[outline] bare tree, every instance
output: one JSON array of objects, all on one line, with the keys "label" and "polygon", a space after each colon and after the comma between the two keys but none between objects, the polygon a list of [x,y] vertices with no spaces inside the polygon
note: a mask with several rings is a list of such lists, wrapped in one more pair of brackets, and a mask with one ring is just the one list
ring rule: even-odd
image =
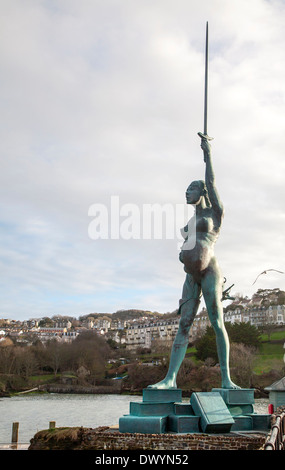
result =
[{"label": "bare tree", "polygon": [[15,360],[15,347],[13,341],[9,338],[5,338],[5,340],[0,343],[0,372],[4,373],[5,374],[11,374],[14,366]]},{"label": "bare tree", "polygon": [[56,376],[60,368],[62,361],[62,353],[63,349],[61,344],[55,339],[51,339],[53,340],[48,341],[46,347],[46,356],[47,364],[53,371],[55,376]]},{"label": "bare tree", "polygon": [[252,378],[253,364],[255,357],[256,349],[252,347],[239,343],[232,343],[230,353],[230,365],[232,370],[232,374],[235,378],[235,380],[240,386],[247,387],[251,387]]}]

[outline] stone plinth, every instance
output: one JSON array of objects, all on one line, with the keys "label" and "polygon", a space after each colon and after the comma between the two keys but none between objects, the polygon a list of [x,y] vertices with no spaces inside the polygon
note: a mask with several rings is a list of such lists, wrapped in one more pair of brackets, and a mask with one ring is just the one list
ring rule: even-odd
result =
[{"label": "stone plinth", "polygon": [[[143,390],[143,402],[130,402],[130,414],[124,416],[119,419],[119,432],[140,433],[146,433],[161,434],[169,431],[168,420],[169,416],[175,415],[175,402],[182,402],[182,389],[155,389],[147,388]],[[176,429],[180,428],[177,424]]]},{"label": "stone plinth", "polygon": [[181,402],[182,400],[182,390],[180,389],[157,389],[145,388],[147,389],[143,389],[143,402],[154,402],[158,403],[177,402]]},{"label": "stone plinth", "polygon": [[139,416],[127,415],[119,418],[119,431],[123,433],[127,433],[158,434],[165,433],[167,424],[167,416]]},{"label": "stone plinth", "polygon": [[227,405],[243,405],[254,404],[254,389],[228,389],[218,388],[214,388],[213,387],[212,392],[216,392],[220,393],[220,394]]},{"label": "stone plinth", "polygon": [[173,413],[174,411],[174,403],[170,402],[165,403],[153,402],[131,402],[130,405],[130,414],[136,416],[166,416]]},{"label": "stone plinth", "polygon": [[199,424],[200,418],[199,416],[189,415],[171,415],[169,416],[168,417],[168,430],[172,432],[181,433],[199,433],[200,431]]},{"label": "stone plinth", "polygon": [[268,431],[270,428],[271,418],[271,414],[259,414],[255,413],[253,408],[254,400],[254,389],[229,389],[215,388],[211,391],[220,393],[229,410],[235,421],[235,423],[232,427],[232,431],[242,430],[247,431],[259,430],[260,431]]},{"label": "stone plinth", "polygon": [[269,431],[271,415],[260,415],[254,412],[253,406],[254,402],[254,389],[228,389],[216,388],[209,392],[196,392],[192,394],[189,403],[182,402],[182,389],[157,389],[145,388],[143,392],[143,402],[130,402],[129,414],[121,417],[119,421],[119,432],[124,433],[159,434],[177,433],[182,434],[207,433],[211,434],[218,433],[227,434],[233,431]]}]

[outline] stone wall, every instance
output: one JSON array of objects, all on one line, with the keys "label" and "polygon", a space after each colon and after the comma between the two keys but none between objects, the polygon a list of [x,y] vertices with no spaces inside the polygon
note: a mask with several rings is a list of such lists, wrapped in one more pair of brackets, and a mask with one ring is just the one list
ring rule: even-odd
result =
[{"label": "stone wall", "polygon": [[117,394],[121,392],[121,381],[117,380],[119,381],[114,381],[114,384],[112,386],[106,385],[90,386],[92,385],[83,385],[61,384],[46,384],[39,386],[39,391],[45,391],[51,393],[66,393],[73,394],[71,393],[80,394]]},{"label": "stone wall", "polygon": [[58,428],[51,430],[47,430],[38,432],[31,441],[30,450],[113,450],[140,450],[165,451],[180,450],[184,451],[195,450],[261,450],[267,437],[263,434],[251,434],[247,436],[235,434],[231,435],[187,434],[140,434],[122,433],[107,427],[102,427],[94,429],[81,428]]}]

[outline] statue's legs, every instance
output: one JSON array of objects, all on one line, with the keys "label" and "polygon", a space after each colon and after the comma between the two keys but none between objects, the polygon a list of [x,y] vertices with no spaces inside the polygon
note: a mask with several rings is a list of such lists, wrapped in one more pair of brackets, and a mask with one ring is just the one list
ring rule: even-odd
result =
[{"label": "statue's legs", "polygon": [[218,266],[216,260],[212,260],[212,262],[203,278],[201,282],[203,296],[205,301],[210,321],[215,331],[216,335],[217,351],[220,365],[222,380],[222,388],[240,388],[231,381],[229,366],[229,353],[230,349],[229,344],[228,335],[224,325],[223,314],[223,309],[221,300],[222,294],[223,277],[222,277]]},{"label": "statue's legs", "polygon": [[160,389],[173,388],[177,388],[176,380],[178,372],[185,355],[189,341],[189,331],[193,322],[199,306],[201,289],[200,285],[195,282],[190,274],[187,274],[183,288],[182,297],[180,301],[180,307],[181,317],[178,330],[172,347],[170,362],[168,371],[166,377],[160,382],[149,386],[149,388],[156,388]]}]

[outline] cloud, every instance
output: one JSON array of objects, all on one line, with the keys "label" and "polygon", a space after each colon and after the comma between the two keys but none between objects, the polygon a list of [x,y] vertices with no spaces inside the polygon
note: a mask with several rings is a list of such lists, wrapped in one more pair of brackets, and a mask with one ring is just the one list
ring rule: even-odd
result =
[{"label": "cloud", "polygon": [[177,240],[92,240],[88,237],[89,207],[95,203],[109,205],[112,196],[119,195],[121,204],[183,204],[185,189],[192,180],[204,178],[204,165],[197,132],[202,130],[205,22],[209,21],[210,35],[209,131],[214,137],[212,145],[218,188],[227,212],[216,252],[224,274],[237,291],[250,295],[259,287],[284,287],[283,275],[267,274],[252,288],[252,282],[261,271],[270,267],[284,271],[284,155],[283,146],[285,93],[284,88],[285,67],[282,55],[285,45],[284,27],[285,7],[282,1],[246,0],[158,1],[117,2],[81,1],[43,2],[11,0],[2,6],[0,56],[2,122],[0,128],[1,147],[0,203],[1,213],[1,315],[19,318],[58,313],[77,315],[94,311],[114,311],[121,308],[142,308],[164,312],[174,310],[178,305],[184,277],[183,266],[178,262]]}]

